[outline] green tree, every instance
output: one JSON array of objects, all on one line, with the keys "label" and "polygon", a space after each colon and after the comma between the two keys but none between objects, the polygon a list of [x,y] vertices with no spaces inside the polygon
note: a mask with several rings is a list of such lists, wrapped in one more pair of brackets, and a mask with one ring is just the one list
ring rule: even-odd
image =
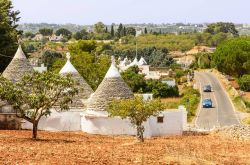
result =
[{"label": "green tree", "polygon": [[70,50],[75,53],[78,52],[86,52],[90,53],[96,49],[97,45],[96,41],[92,40],[86,40],[88,41],[82,40],[79,41],[75,44],[73,44],[69,46],[69,50]]},{"label": "green tree", "polygon": [[45,28],[41,28],[43,29],[39,29],[39,33],[43,35],[44,36],[51,36],[53,33],[53,29]]},{"label": "green tree", "polygon": [[83,29],[80,31],[75,33],[73,36],[76,40],[87,40],[89,37],[89,33],[85,30],[87,29]]},{"label": "green tree", "polygon": [[17,35],[21,33],[17,30],[17,22],[19,21],[20,17],[18,17],[18,16],[20,12],[18,11],[14,11],[13,8],[12,1],[8,0],[0,0],[0,72],[3,72],[4,70],[10,62],[15,53],[15,52],[17,48]]},{"label": "green tree", "polygon": [[229,40],[224,42],[218,46],[215,52],[212,56],[212,66],[216,67],[218,70],[227,74],[235,76],[240,77],[245,74],[250,74],[250,38],[248,37],[240,37],[238,38],[231,39]]},{"label": "green tree", "polygon": [[78,92],[75,87],[75,83],[70,76],[62,77],[58,74],[50,72],[38,73],[36,72],[31,75],[25,75],[20,82],[16,83],[16,84],[6,79],[1,76],[0,79],[0,96],[1,100],[6,100],[16,111],[17,116],[26,120],[33,124],[33,138],[36,139],[37,137],[38,123],[42,116],[47,116],[51,114],[50,108],[57,103],[59,104],[61,110],[68,110],[69,108],[68,104],[72,101],[73,96]]},{"label": "green tree", "polygon": [[139,68],[136,66],[128,68],[126,71],[125,71],[121,73],[121,75],[125,82],[126,82],[133,92],[136,92],[134,93],[141,91],[146,88],[146,82],[144,78],[144,75],[138,74],[139,72]]},{"label": "green tree", "polygon": [[144,29],[144,34],[147,34],[148,32],[146,26]]},{"label": "green tree", "polygon": [[123,119],[129,119],[131,123],[135,128],[136,126],[137,134],[137,138],[142,142],[144,142],[144,138],[143,134],[145,129],[143,125],[143,123],[147,121],[149,117],[153,116],[157,116],[160,112],[164,110],[164,106],[159,99],[156,99],[148,101],[144,101],[142,97],[136,96],[137,97],[131,99],[117,100],[113,100],[109,105],[107,109],[107,110],[111,117],[118,116],[122,118]]},{"label": "green tree", "polygon": [[97,22],[94,26],[94,32],[97,33],[104,33],[105,29],[105,25],[101,22]]},{"label": "green tree", "polygon": [[169,86],[165,83],[163,83],[159,80],[147,80],[146,85],[147,83],[146,91],[152,93],[153,93],[153,94],[155,98],[162,97],[160,98],[173,97],[178,97],[179,95],[178,87],[177,86],[171,87]]},{"label": "green tree", "polygon": [[35,37],[35,34],[31,32],[26,32],[25,34],[24,32],[24,37],[27,38],[29,38],[30,39]]},{"label": "green tree", "polygon": [[111,35],[113,38],[115,34],[114,29],[114,25],[112,23],[111,28]]},{"label": "green tree", "polygon": [[70,39],[72,35],[72,32],[67,29],[63,28],[59,28],[61,29],[58,29],[55,33],[57,36],[62,35],[68,39]]},{"label": "green tree", "polygon": [[116,33],[116,37],[119,38],[123,37],[122,36],[122,33],[123,29],[124,29],[122,24],[120,23]]},{"label": "green tree", "polygon": [[212,34],[216,34],[221,32],[224,33],[230,33],[235,36],[238,36],[239,35],[237,30],[236,29],[234,24],[233,23],[223,22],[216,22],[218,23],[213,23],[208,25],[207,29],[204,31]]},{"label": "green tree", "polygon": [[204,69],[212,67],[211,66],[211,54],[207,53],[201,53],[197,54],[198,58],[197,63],[199,68]]},{"label": "green tree", "polygon": [[131,35],[135,36],[136,34],[136,29],[132,27],[128,27],[127,29],[126,27],[126,35]]},{"label": "green tree", "polygon": [[62,58],[62,54],[57,52],[53,51],[46,50],[42,55],[42,63],[46,64],[44,65],[48,67],[48,70],[50,70],[53,64],[57,59],[61,59]]}]

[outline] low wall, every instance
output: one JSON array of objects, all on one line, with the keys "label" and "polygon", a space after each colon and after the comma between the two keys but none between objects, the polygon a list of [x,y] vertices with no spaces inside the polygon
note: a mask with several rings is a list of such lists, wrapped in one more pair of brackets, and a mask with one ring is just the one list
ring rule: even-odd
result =
[{"label": "low wall", "polygon": [[[108,117],[108,116],[107,112],[93,112],[95,111],[91,112],[86,111],[81,114],[81,130],[87,133],[106,135],[136,135],[136,130],[127,119],[125,120],[120,119],[122,118],[116,117]],[[187,114],[185,109],[179,109],[181,110],[165,111],[163,112],[158,116],[163,118],[163,122],[159,122],[157,121],[157,117],[150,117],[144,124],[145,129],[144,134],[145,137],[161,136],[168,135],[181,135],[186,126],[187,119]]]},{"label": "low wall", "polygon": [[[51,112],[52,112],[50,116],[46,117],[45,116],[40,119],[38,127],[39,130],[56,131],[80,131],[81,129],[81,124],[80,113],[82,113],[84,111],[80,109],[72,109],[69,111],[63,112],[59,112],[55,110],[51,110]],[[32,129],[32,123],[29,122],[23,119],[21,128],[24,129]]]},{"label": "low wall", "polygon": [[17,130],[21,129],[21,122],[20,124],[21,119],[16,117],[16,114],[14,113],[0,113],[0,130]]}]

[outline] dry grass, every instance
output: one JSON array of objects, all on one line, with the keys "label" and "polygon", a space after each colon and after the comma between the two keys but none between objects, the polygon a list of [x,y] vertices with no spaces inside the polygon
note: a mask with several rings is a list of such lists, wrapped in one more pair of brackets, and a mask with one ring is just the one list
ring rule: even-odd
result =
[{"label": "dry grass", "polygon": [[231,139],[226,139],[217,135],[190,135],[171,137],[167,137],[155,138],[147,140],[143,143],[138,143],[133,137],[123,136],[110,136],[90,135],[79,132],[70,133],[64,132],[57,133],[47,132],[39,132],[38,136],[42,139],[36,140],[30,139],[31,131],[0,131],[0,164],[83,164],[133,164],[214,164],[250,164],[249,149],[250,151],[250,141],[238,141]]},{"label": "dry grass", "polygon": [[180,104],[181,98],[177,97],[179,98],[165,98],[161,99],[162,103],[164,103],[166,109],[178,109],[178,107]]}]

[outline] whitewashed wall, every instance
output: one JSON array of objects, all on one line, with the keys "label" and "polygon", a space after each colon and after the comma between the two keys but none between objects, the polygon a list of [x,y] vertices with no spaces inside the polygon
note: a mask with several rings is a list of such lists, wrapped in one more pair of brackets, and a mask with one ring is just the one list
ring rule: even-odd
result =
[{"label": "whitewashed wall", "polygon": [[[54,110],[52,110],[52,112],[50,116],[46,117],[42,117],[40,120],[38,127],[39,130],[58,131],[80,131],[81,129],[81,124],[80,113],[82,113],[84,111],[80,109],[71,109],[70,111],[62,112],[58,112]],[[22,129],[32,129],[32,124],[29,122],[25,120],[22,123]]]},{"label": "whitewashed wall", "polygon": [[[93,134],[112,135],[136,135],[136,129],[132,126],[128,120],[123,120],[118,117],[112,117],[114,118],[107,117],[107,113],[105,112],[92,112],[96,114],[90,114],[87,111],[81,114],[81,127],[84,132]],[[162,112],[160,116],[163,116],[163,123],[157,123],[157,117],[150,117],[147,122],[144,123],[145,130],[144,135],[146,137],[158,136],[171,135],[181,135],[183,131],[184,130],[185,130],[187,114],[185,109],[178,109],[180,110],[166,111]]]}]

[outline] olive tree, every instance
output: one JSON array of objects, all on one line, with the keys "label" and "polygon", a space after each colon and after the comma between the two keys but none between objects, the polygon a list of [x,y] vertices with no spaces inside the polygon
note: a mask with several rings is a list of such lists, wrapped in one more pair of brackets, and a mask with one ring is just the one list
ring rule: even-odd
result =
[{"label": "olive tree", "polygon": [[60,107],[56,110],[68,110],[69,108],[68,104],[72,101],[73,96],[79,91],[75,87],[76,82],[72,79],[70,75],[62,77],[61,75],[50,72],[39,73],[35,72],[29,75],[24,75],[22,79],[18,82],[14,83],[8,80],[1,76],[0,77],[0,99],[8,102],[13,108],[16,112],[17,117],[23,118],[33,124],[33,138],[36,139],[37,137],[38,123],[42,116],[46,116],[50,115],[51,111],[51,107],[56,105]]},{"label": "olive tree", "polygon": [[161,102],[160,99],[147,100],[145,101],[142,97],[138,96],[135,97],[130,99],[117,100],[113,100],[109,105],[107,109],[108,112],[111,117],[118,116],[122,118],[123,119],[129,119],[131,123],[134,127],[136,127],[137,133],[137,137],[142,143],[144,140],[143,134],[144,132],[144,128],[143,123],[147,121],[149,117],[153,116],[157,116],[160,112],[164,110],[164,106]]}]

